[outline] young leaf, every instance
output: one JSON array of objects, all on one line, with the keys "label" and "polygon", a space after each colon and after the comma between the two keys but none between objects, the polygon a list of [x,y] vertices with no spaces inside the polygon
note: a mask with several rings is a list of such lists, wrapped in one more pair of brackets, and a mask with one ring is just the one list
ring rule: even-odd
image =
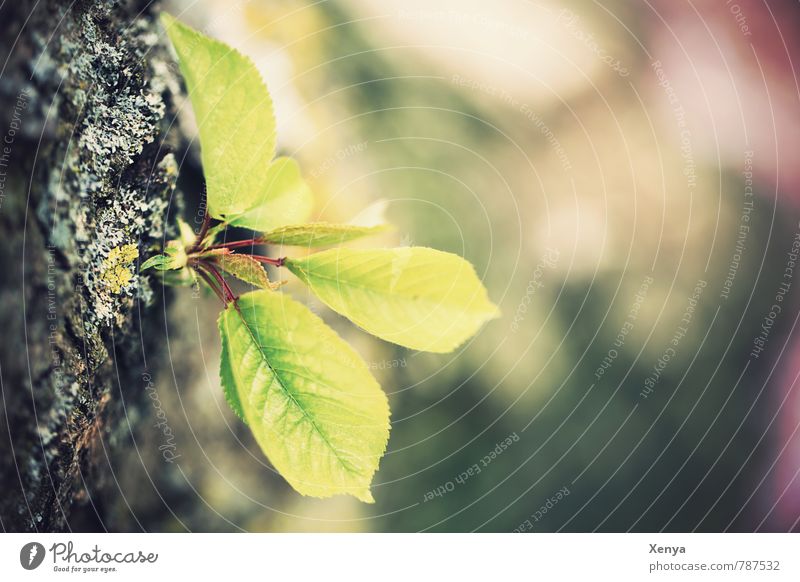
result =
[{"label": "young leaf", "polygon": [[278,286],[270,283],[265,270],[260,263],[248,255],[227,254],[216,257],[215,262],[225,271],[231,275],[249,284],[262,289],[273,289]]},{"label": "young leaf", "polygon": [[171,257],[161,254],[151,257],[141,264],[140,268],[140,272],[152,268],[161,271],[173,268],[170,265],[173,259]]},{"label": "young leaf", "polygon": [[177,218],[177,221],[180,235],[178,240],[174,241],[176,246],[180,246],[182,248],[186,248],[193,245],[197,236],[190,225],[180,218]]},{"label": "young leaf", "polygon": [[268,291],[255,291],[239,297],[238,304],[230,304],[220,316],[219,326],[222,339],[221,380],[231,406],[246,420],[261,448],[280,473],[301,494],[326,498],[338,494],[350,494],[365,502],[373,502],[370,484],[387,443],[389,431],[389,411],[386,397],[358,354],[306,307],[279,293]]},{"label": "young leaf", "polygon": [[181,240],[173,240],[168,243],[164,252],[170,259],[168,269],[179,269],[186,266],[188,261],[188,257],[186,253],[186,249]]},{"label": "young leaf", "polygon": [[386,231],[390,227],[383,225],[370,227],[341,224],[334,224],[320,222],[306,224],[285,226],[266,233],[261,237],[265,242],[290,246],[318,247],[338,244],[362,237],[380,233]]},{"label": "young leaf", "polygon": [[[225,221],[236,217],[238,225],[258,229],[260,225],[251,224],[250,215],[264,205],[268,208],[255,215],[263,218],[268,229],[278,226],[306,220],[310,202],[310,192],[300,189],[293,174],[284,170],[288,162],[271,162],[274,155],[276,137],[271,98],[259,73],[251,60],[225,44],[207,37],[166,14],[162,14],[162,22],[178,55],[181,69],[197,120],[204,174],[206,179],[208,211],[212,217]],[[301,199],[293,204],[288,204],[295,195]]]},{"label": "young leaf", "polygon": [[261,186],[261,193],[254,203],[246,212],[236,215],[232,213],[228,216],[228,224],[260,231],[268,231],[287,224],[306,221],[311,213],[313,202],[311,191],[301,175],[297,162],[290,158],[281,157],[276,159],[269,168]]},{"label": "young leaf", "polygon": [[179,240],[174,240],[169,242],[164,250],[164,254],[155,255],[144,262],[140,267],[141,272],[150,268],[154,268],[159,271],[176,270],[180,269],[186,266],[187,262],[187,256],[184,248]]},{"label": "young leaf", "polygon": [[310,287],[323,302],[367,331],[383,339],[414,349],[442,353],[452,351],[477,331],[483,323],[499,315],[497,308],[487,297],[487,293],[471,265],[456,255],[422,247],[408,247],[393,249],[371,250],[332,249],[301,258],[287,260],[286,266]]}]

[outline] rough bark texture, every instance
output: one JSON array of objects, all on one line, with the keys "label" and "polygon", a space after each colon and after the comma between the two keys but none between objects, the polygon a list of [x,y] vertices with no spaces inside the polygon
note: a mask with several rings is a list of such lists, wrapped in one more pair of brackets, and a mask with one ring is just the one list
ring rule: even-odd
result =
[{"label": "rough bark texture", "polygon": [[173,92],[178,90],[175,72],[157,31],[156,13],[150,2],[37,2],[16,0],[0,7],[0,99],[0,228],[4,239],[0,249],[0,384],[0,524],[5,531],[93,530],[108,527],[116,478],[112,458],[129,444],[146,397],[142,375],[154,362],[144,361],[164,335],[138,331],[163,316],[161,309],[138,309],[161,300],[148,281],[138,279],[135,260],[114,262],[113,258],[133,244],[141,256],[163,240],[177,172],[167,139]]}]

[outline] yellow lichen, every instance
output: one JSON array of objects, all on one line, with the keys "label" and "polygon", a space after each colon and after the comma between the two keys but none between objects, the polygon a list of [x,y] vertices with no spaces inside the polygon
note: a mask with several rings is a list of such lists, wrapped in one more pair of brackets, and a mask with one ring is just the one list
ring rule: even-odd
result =
[{"label": "yellow lichen", "polygon": [[107,258],[103,262],[100,278],[110,289],[112,293],[119,293],[123,287],[129,283],[132,277],[132,273],[127,266],[139,256],[137,246],[133,244],[126,244],[112,249],[109,253]]}]

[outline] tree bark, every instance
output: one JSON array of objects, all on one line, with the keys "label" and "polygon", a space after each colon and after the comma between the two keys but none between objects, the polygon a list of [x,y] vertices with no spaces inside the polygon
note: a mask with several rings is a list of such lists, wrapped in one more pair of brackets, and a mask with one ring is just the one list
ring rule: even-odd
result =
[{"label": "tree bark", "polygon": [[151,332],[163,317],[163,310],[143,308],[164,301],[160,287],[137,275],[137,263],[114,258],[135,247],[141,256],[163,243],[177,172],[172,150],[178,135],[169,129],[174,95],[179,89],[174,67],[158,33],[156,13],[150,1],[14,1],[0,6],[0,95],[3,105],[0,115],[0,272],[0,390],[0,524],[5,531],[48,531],[113,529],[113,492],[120,467],[113,462],[118,451],[130,446],[138,424],[146,417],[146,373],[157,364],[144,356],[156,352],[165,335]]}]

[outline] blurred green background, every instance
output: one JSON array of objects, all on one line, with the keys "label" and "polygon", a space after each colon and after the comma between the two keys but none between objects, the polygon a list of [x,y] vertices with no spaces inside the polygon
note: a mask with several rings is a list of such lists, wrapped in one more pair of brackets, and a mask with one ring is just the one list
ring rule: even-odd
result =
[{"label": "blurred green background", "polygon": [[[425,245],[461,254],[473,263],[503,315],[457,352],[446,356],[417,353],[373,339],[314,302],[294,279],[285,289],[302,297],[364,355],[390,398],[393,414],[391,439],[374,484],[375,506],[347,498],[316,500],[297,495],[275,473],[223,400],[217,375],[216,303],[210,299],[174,302],[168,324],[174,376],[157,378],[158,392],[177,439],[180,462],[170,466],[159,455],[121,476],[122,489],[139,492],[119,504],[120,524],[169,531],[526,531],[792,529],[798,514],[796,423],[792,331],[797,313],[796,290],[790,289],[758,358],[750,354],[781,283],[800,215],[791,196],[796,192],[796,85],[786,61],[794,46],[777,44],[773,18],[797,19],[797,3],[777,2],[772,16],[755,2],[741,2],[752,35],[723,3],[509,2],[357,0],[318,2],[204,0],[168,3],[172,14],[254,57],[275,99],[281,152],[298,158],[318,198],[316,218],[338,222],[385,215],[397,232],[356,245]],[[199,186],[183,181],[190,214]],[[157,447],[159,434],[143,434],[139,449]],[[159,484],[169,481],[172,497],[158,496]],[[184,164],[197,164],[194,145]],[[180,119],[191,130],[190,114]]]}]

